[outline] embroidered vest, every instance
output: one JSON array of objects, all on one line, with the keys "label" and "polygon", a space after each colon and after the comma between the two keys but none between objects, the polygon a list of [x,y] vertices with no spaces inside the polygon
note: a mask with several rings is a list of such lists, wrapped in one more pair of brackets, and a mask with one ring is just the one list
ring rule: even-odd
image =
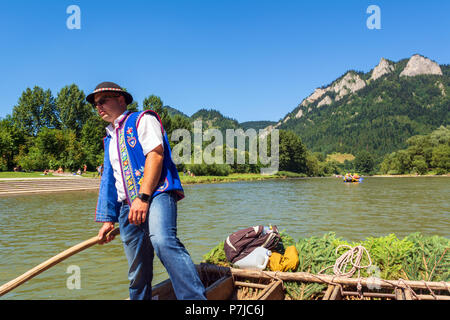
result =
[{"label": "embroidered vest", "polygon": [[[184,198],[184,194],[180,179],[175,165],[172,160],[170,146],[167,135],[162,125],[161,120],[156,112],[149,110],[126,114],[116,129],[117,145],[125,191],[128,202],[132,203],[139,193],[140,187],[142,182],[146,157],[143,153],[142,147],[138,139],[137,130],[140,120],[144,114],[148,113],[156,117],[161,125],[161,130],[163,134],[164,153],[163,164],[159,182],[155,190],[152,195],[152,198],[163,192],[173,191],[178,201]],[[104,140],[105,153],[104,160],[104,169],[100,186],[95,221],[102,222],[117,222],[120,211],[120,204],[117,200],[117,191],[115,185],[115,179],[109,157],[109,146],[111,137],[107,136]]]}]

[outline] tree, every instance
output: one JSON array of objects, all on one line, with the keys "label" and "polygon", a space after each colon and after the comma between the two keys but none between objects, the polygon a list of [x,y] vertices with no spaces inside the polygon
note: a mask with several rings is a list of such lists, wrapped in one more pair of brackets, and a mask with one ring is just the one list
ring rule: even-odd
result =
[{"label": "tree", "polygon": [[168,135],[173,131],[172,126],[172,120],[170,115],[165,107],[163,107],[163,103],[160,97],[153,95],[151,95],[143,100],[143,110],[152,110],[156,112],[159,116],[162,122],[164,128]]},{"label": "tree", "polygon": [[305,146],[302,142],[300,138],[294,132],[290,131],[280,130],[279,133],[279,171],[289,171],[299,173],[307,173],[307,151]]},{"label": "tree", "polygon": [[139,111],[139,107],[137,103],[138,102],[133,101],[132,103],[127,106],[127,110],[131,112],[137,112]]},{"label": "tree", "polygon": [[94,168],[103,163],[104,148],[103,143],[103,139],[106,133],[104,128],[107,126],[107,122],[103,121],[98,115],[92,115],[86,122],[82,129],[81,134],[81,142],[84,152],[86,155],[86,160],[87,164],[90,169]]},{"label": "tree", "polygon": [[13,120],[9,114],[5,119],[0,120],[0,171],[12,170],[14,166],[14,158],[19,154],[20,146],[24,146],[26,141],[26,137],[25,133],[15,126]]},{"label": "tree", "polygon": [[31,135],[36,136],[42,127],[53,128],[59,128],[60,125],[54,99],[49,89],[45,91],[36,85],[32,91],[29,87],[24,91],[19,99],[18,104],[13,109],[13,120],[16,126],[20,129]]},{"label": "tree", "polygon": [[35,170],[56,169],[60,166],[67,169],[76,170],[82,167],[86,160],[81,144],[78,140],[74,131],[67,129],[62,130],[58,129],[52,129],[44,127],[40,130],[38,134],[33,140],[32,144],[27,153],[21,153],[17,158],[20,165],[26,170]]},{"label": "tree", "polygon": [[61,128],[73,130],[79,135],[83,126],[90,117],[95,113],[92,107],[85,100],[85,95],[82,90],[79,89],[77,85],[73,84],[72,85],[63,87],[58,94],[56,100],[56,109],[58,113],[61,124]]},{"label": "tree", "polygon": [[143,100],[143,109],[146,110],[152,110],[158,113],[160,113],[157,111],[161,111],[163,106],[163,103],[160,97],[155,95],[151,95]]},{"label": "tree", "polygon": [[432,160],[431,162],[432,166],[446,172],[450,171],[450,145],[446,144],[441,144],[433,149]]},{"label": "tree", "polygon": [[357,154],[354,160],[355,168],[358,172],[365,174],[368,174],[372,172],[374,168],[374,159],[370,152],[365,151],[361,151],[358,155]]}]

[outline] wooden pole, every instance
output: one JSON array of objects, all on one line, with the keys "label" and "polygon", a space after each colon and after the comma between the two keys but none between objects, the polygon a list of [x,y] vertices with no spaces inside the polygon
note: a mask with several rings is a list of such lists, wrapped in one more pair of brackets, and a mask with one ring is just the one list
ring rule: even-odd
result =
[{"label": "wooden pole", "polygon": [[264,271],[241,269],[224,267],[206,264],[203,264],[199,267],[206,271],[219,272],[231,272],[233,276],[239,276],[257,279],[262,278],[270,279],[277,278],[286,281],[291,281],[308,282],[346,285],[355,286],[359,283],[363,286],[371,288],[393,288],[398,287],[402,288],[406,285],[412,288],[419,289],[446,290],[450,290],[450,282],[429,282],[421,281],[399,280],[387,280],[375,278],[347,278],[330,275],[317,275],[305,272],[284,272]]},{"label": "wooden pole", "polygon": [[98,236],[93,237],[74,246],[47,260],[18,277],[1,286],[0,289],[0,296],[5,294],[51,267],[73,255],[94,245],[100,242],[104,239],[109,236],[117,236],[120,232],[119,228],[116,228],[111,231],[101,240],[98,239]]}]

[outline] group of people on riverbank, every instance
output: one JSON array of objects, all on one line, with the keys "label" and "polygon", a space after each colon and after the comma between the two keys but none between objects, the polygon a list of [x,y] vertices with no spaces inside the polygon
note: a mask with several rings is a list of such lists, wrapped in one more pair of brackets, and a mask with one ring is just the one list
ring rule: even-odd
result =
[{"label": "group of people on riverbank", "polygon": [[[77,175],[80,176],[87,173],[87,166],[86,163],[83,167],[83,172],[80,167],[76,172],[67,173],[65,174],[65,173],[64,169],[60,166],[57,170],[47,169],[46,168],[43,172],[44,175],[52,174],[61,175]],[[101,175],[101,171],[99,171],[99,176]],[[100,167],[102,167],[101,165]]]}]

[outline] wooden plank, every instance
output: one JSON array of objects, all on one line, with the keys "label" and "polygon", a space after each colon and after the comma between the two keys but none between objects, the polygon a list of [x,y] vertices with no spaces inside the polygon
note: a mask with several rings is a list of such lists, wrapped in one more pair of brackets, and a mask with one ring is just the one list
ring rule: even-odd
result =
[{"label": "wooden plank", "polygon": [[272,287],[274,283],[271,283],[269,284],[262,290],[259,293],[256,298],[256,300],[258,300],[268,292],[268,290]]},{"label": "wooden plank", "polygon": [[[383,293],[364,292],[362,297],[377,298],[384,298],[395,299],[396,297],[396,295],[395,294]],[[359,296],[360,294],[358,292],[354,291],[343,291],[343,295],[346,296]]]},{"label": "wooden plank", "polygon": [[283,282],[279,280],[271,284],[269,287],[257,300],[284,300]]},{"label": "wooden plank", "polygon": [[340,285],[336,285],[333,289],[333,292],[332,292],[330,297],[329,300],[342,300],[341,287]]},{"label": "wooden plank", "polygon": [[415,299],[413,297],[413,295],[410,289],[408,288],[407,287],[404,291],[405,296],[405,300],[411,300]]},{"label": "wooden plank", "polygon": [[229,300],[233,293],[234,289],[234,282],[232,277],[230,276],[226,276],[219,279],[212,284],[208,287],[206,289],[206,294],[207,300]]},{"label": "wooden plank", "polygon": [[395,296],[396,300],[405,300],[405,297],[402,289],[401,288],[397,288],[393,291],[395,292]]},{"label": "wooden plank", "polygon": [[235,286],[242,286],[254,288],[263,289],[267,287],[267,285],[254,283],[248,282],[238,281],[236,281],[234,282]]},{"label": "wooden plank", "polygon": [[329,300],[332,293],[335,287],[335,285],[329,285],[326,291],[322,300]]},{"label": "wooden plank", "polygon": [[170,279],[168,279],[156,285],[152,288],[152,299],[155,300],[176,300],[176,296],[173,289],[172,284]]}]

